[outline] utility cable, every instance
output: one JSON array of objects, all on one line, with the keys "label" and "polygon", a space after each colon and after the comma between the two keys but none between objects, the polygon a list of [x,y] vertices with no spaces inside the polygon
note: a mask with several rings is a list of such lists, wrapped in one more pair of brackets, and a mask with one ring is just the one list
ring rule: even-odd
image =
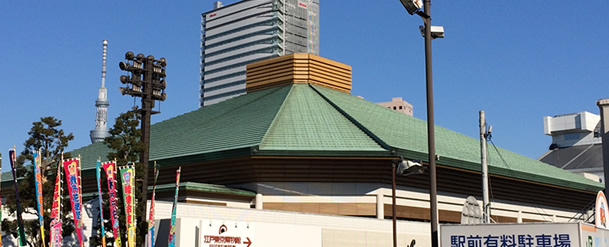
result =
[{"label": "utility cable", "polygon": [[[490,137],[489,140],[497,153],[500,159],[506,167],[507,169],[510,173],[511,176],[515,178],[516,176],[513,170],[507,162],[499,151],[497,147],[494,143]],[[534,206],[538,214],[542,216],[545,219],[549,215],[539,204],[533,203],[532,203]],[[552,222],[554,221],[551,217],[549,221]],[[541,210],[542,212],[539,211]]]}]

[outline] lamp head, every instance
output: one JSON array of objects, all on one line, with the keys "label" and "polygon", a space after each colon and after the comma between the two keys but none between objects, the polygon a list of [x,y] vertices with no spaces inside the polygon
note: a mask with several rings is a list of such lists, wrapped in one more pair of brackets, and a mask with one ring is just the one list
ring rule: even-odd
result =
[{"label": "lamp head", "polygon": [[424,168],[420,163],[411,161],[409,160],[401,160],[398,164],[397,168],[397,173],[406,176],[418,174],[422,174],[424,172]]},{"label": "lamp head", "polygon": [[125,71],[129,69],[130,65],[127,63],[121,61],[120,63],[119,61],[119,67],[120,69]]},{"label": "lamp head", "polygon": [[129,81],[130,83],[129,77],[125,75],[121,75],[120,78],[120,82],[124,84],[128,83]]},{"label": "lamp head", "polygon": [[128,51],[125,55],[125,59],[129,60],[133,60],[134,56],[134,53],[130,51]]},{"label": "lamp head", "polygon": [[122,95],[124,95],[128,93],[129,92],[129,88],[125,87],[119,87],[119,90]]},{"label": "lamp head", "polygon": [[163,57],[161,57],[158,62],[159,62],[159,65],[163,67],[167,66],[166,65],[167,60]]},{"label": "lamp head", "polygon": [[423,1],[421,0],[400,0],[403,5],[410,15],[413,15],[420,10],[423,6]]}]

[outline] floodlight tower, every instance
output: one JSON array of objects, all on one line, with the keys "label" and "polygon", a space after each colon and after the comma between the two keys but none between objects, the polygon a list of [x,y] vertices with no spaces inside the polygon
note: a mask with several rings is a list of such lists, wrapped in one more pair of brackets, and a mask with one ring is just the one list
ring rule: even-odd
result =
[{"label": "floodlight tower", "polygon": [[103,39],[103,49],[102,68],[102,72],[101,87],[99,88],[98,97],[96,101],[96,125],[95,129],[90,131],[90,137],[92,143],[100,142],[110,135],[107,129],[107,109],[109,105],[109,102],[107,98],[107,89],[105,88],[106,66],[106,58],[108,41]]},{"label": "floodlight tower", "polygon": [[[120,62],[119,66],[121,70],[126,71],[129,75],[120,75],[120,81],[127,86],[118,88],[123,95],[127,94],[136,97],[141,97],[142,108],[136,111],[141,115],[141,129],[142,135],[141,140],[144,145],[144,149],[140,155],[140,161],[143,165],[144,173],[142,184],[142,201],[144,205],[144,211],[147,207],[147,188],[149,159],[150,127],[150,115],[160,113],[160,111],[153,111],[156,100],[160,101],[164,101],[167,96],[165,92],[166,84],[165,79],[166,73],[165,68],[167,60],[163,57],[157,60],[151,55],[146,56],[141,53],[136,56],[130,51],[125,54],[126,62]],[[146,222],[146,213],[141,215],[141,222]]]}]

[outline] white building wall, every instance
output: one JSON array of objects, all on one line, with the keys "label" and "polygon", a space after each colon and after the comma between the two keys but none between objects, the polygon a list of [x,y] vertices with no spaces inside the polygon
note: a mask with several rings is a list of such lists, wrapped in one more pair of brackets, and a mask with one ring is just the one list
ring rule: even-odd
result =
[{"label": "white building wall", "polygon": [[[391,246],[392,220],[376,219],[359,217],[337,216],[310,214],[268,210],[241,209],[213,206],[178,203],[177,214],[179,225],[176,242],[177,246],[209,246],[204,243],[204,234],[209,232],[205,228],[217,229],[220,222],[228,227],[228,233],[234,231],[235,225],[239,228],[249,227],[254,229],[250,232],[245,231],[244,236],[249,234],[253,246],[277,247],[282,246],[292,246],[313,247],[320,246],[327,247],[350,246],[355,247],[378,246]],[[418,222],[398,221],[398,246],[405,246],[415,239],[418,246],[430,246],[430,227],[428,223]],[[156,219],[169,219],[171,215],[172,202],[156,202]],[[157,246],[165,246],[157,241]],[[156,237],[162,241],[162,237]]]},{"label": "white building wall", "polygon": [[600,120],[600,116],[589,112],[584,111],[584,112],[560,115],[552,117],[548,116],[544,117],[544,132],[547,136],[557,132],[592,132]]}]

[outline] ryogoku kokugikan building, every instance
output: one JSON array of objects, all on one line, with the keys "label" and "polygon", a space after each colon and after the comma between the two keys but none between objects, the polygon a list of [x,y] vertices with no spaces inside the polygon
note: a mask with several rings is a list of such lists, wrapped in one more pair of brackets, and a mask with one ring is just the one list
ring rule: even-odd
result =
[{"label": "ryogoku kokugikan building", "polygon": [[[249,64],[247,68],[247,94],[243,95],[154,124],[151,129],[150,161],[156,161],[161,167],[157,198],[172,198],[176,167],[182,166],[180,202],[206,204],[233,207],[278,210],[332,215],[375,217],[381,219],[391,217],[391,200],[392,162],[401,156],[406,159],[419,160],[426,166],[427,137],[425,121],[383,107],[350,94],[351,84],[351,66],[309,54],[294,54]],[[489,151],[490,181],[492,188],[492,218],[498,222],[567,221],[595,198],[602,185],[580,176],[503,149],[498,149],[501,156],[493,150]],[[437,178],[440,222],[460,222],[462,204],[469,194],[481,199],[480,158],[479,140],[437,126],[436,141],[438,160]],[[424,174],[398,178],[397,211],[398,219],[429,221],[428,172]],[[103,143],[96,143],[70,152],[74,155],[81,154],[83,161],[83,176],[94,176],[95,162],[98,156],[104,157],[108,149]],[[83,183],[84,193],[96,191],[95,183]]]}]

